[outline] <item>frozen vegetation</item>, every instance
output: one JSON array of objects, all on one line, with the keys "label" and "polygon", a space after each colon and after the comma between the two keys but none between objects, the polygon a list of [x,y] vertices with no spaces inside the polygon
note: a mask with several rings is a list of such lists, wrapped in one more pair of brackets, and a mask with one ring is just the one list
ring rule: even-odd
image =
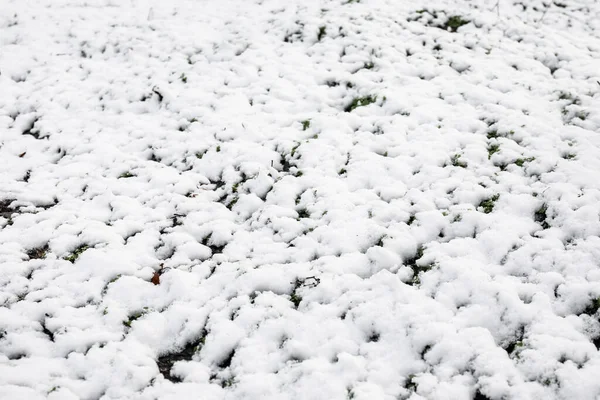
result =
[{"label": "frozen vegetation", "polygon": [[600,3],[592,0],[473,0],[469,1],[331,0],[0,0],[0,398],[33,400],[186,399],[219,400],[435,400],[598,399],[600,391]]}]

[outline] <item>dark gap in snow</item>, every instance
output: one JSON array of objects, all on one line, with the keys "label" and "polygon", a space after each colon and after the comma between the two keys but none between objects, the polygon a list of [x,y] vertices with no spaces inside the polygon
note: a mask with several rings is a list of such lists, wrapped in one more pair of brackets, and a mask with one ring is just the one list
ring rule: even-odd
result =
[{"label": "dark gap in snow", "polygon": [[0,201],[0,217],[2,217],[10,220],[13,213],[17,213],[20,212],[11,207],[10,206],[13,201],[16,201],[13,199],[8,199]]},{"label": "dark gap in snow", "polygon": [[63,259],[72,263],[76,263],[75,262],[79,257],[83,253],[91,247],[85,243],[80,245],[72,251],[72,253],[67,256],[66,255]]},{"label": "dark gap in snow", "polygon": [[427,345],[421,350],[420,355],[421,359],[423,359],[424,360],[427,353],[431,350],[432,346],[433,345]]},{"label": "dark gap in snow", "polygon": [[183,223],[182,224],[182,219],[187,215],[183,214],[179,214],[175,213],[177,214],[173,214],[170,219],[173,227],[181,226]]},{"label": "dark gap in snow", "polygon": [[217,365],[219,368],[224,369],[230,367],[232,361],[235,355],[235,349],[232,349],[226,356],[225,358],[220,361]]},{"label": "dark gap in snow", "polygon": [[407,377],[405,382],[404,385],[405,388],[410,391],[416,392],[417,388],[417,384],[414,380],[415,377],[417,377],[413,374],[412,374]]},{"label": "dark gap in snow", "polygon": [[600,298],[595,298],[597,299],[593,299],[579,315],[584,314],[591,316],[595,316],[600,308]]},{"label": "dark gap in snow", "polygon": [[289,172],[291,167],[293,166],[283,154],[282,154],[280,158],[281,172]]},{"label": "dark gap in snow", "polygon": [[30,135],[32,136],[36,139],[40,139],[39,133],[39,129],[35,129],[35,125],[36,123],[39,119],[39,117],[35,117],[25,128],[22,132],[22,135]]},{"label": "dark gap in snow", "polygon": [[46,255],[49,250],[49,248],[48,244],[44,244],[46,245],[40,247],[29,249],[26,253],[30,260],[31,259],[40,259],[45,258]]},{"label": "dark gap in snow", "polygon": [[19,353],[10,354],[7,356],[8,360],[19,360],[23,358],[27,357],[27,354],[21,352],[17,352]]},{"label": "dark gap in snow", "polygon": [[524,327],[520,327],[522,328],[518,329],[512,341],[508,342],[508,344],[506,344],[504,348],[506,352],[507,352],[509,356],[513,354],[524,346],[524,338],[525,332]]},{"label": "dark gap in snow", "polygon": [[223,178],[219,178],[218,180],[213,180],[209,179],[209,182],[214,185],[215,185],[214,190],[220,189],[221,187],[225,186],[225,182],[221,179]]},{"label": "dark gap in snow", "polygon": [[302,208],[298,210],[297,211],[298,215],[298,219],[301,219],[310,218],[310,213],[306,208]]},{"label": "dark gap in snow", "polygon": [[55,337],[53,332],[48,329],[46,325],[46,324],[45,320],[41,325],[42,325],[42,333],[43,333],[48,337],[51,342],[53,342],[55,341]]},{"label": "dark gap in snow", "polygon": [[380,339],[380,333],[376,332],[372,332],[367,339],[368,342],[378,342]]},{"label": "dark gap in snow", "polygon": [[412,280],[406,283],[412,286],[413,285],[418,285],[420,282],[420,277],[421,273],[427,272],[433,268],[433,264],[423,265],[417,265],[418,260],[422,258],[425,250],[424,245],[419,245],[414,256],[405,260],[404,265],[412,269],[413,273]]},{"label": "dark gap in snow", "polygon": [[492,196],[483,200],[479,203],[478,207],[481,207],[483,212],[486,214],[488,214],[492,212],[494,208],[495,202],[500,198],[499,194],[496,194]]},{"label": "dark gap in snow", "polygon": [[212,238],[212,233],[211,233],[205,237],[202,241],[202,245],[209,247],[213,255],[217,254],[221,254],[226,246],[227,246],[227,243],[223,244],[217,244]]},{"label": "dark gap in snow", "polygon": [[473,399],[474,400],[491,400],[491,398],[490,398],[484,394],[478,389],[475,393]]},{"label": "dark gap in snow", "polygon": [[206,330],[203,330],[201,336],[197,339],[186,344],[184,348],[179,351],[165,354],[159,357],[157,361],[157,365],[161,374],[168,380],[175,383],[182,381],[178,376],[171,375],[171,370],[175,362],[182,361],[190,361],[194,355],[201,349],[205,342],[205,338],[207,333]]},{"label": "dark gap in snow", "polygon": [[534,221],[541,224],[542,228],[547,230],[550,226],[546,220],[547,220],[547,212],[548,208],[546,204],[544,204],[534,212]]}]

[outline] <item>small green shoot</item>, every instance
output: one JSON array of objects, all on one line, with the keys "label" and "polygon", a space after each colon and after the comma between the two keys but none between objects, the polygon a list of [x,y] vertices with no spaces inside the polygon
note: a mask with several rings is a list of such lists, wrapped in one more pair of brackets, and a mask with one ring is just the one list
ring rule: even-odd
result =
[{"label": "small green shoot", "polygon": [[456,154],[452,156],[451,161],[453,166],[458,167],[465,168],[467,167],[467,163],[464,163],[466,162],[460,160],[461,156],[461,154]]},{"label": "small green shoot", "polygon": [[487,138],[490,139],[498,138],[500,136],[497,130],[489,130],[487,134]]},{"label": "small green shoot", "polygon": [[317,41],[321,41],[322,39],[326,34],[326,27],[324,26],[320,26],[319,29],[317,37]]},{"label": "small green shoot", "polygon": [[370,95],[362,97],[358,97],[352,100],[352,102],[343,110],[346,112],[351,112],[357,108],[360,107],[366,106],[372,104],[376,102],[377,98],[376,96],[375,96]]},{"label": "small green shoot", "polygon": [[118,176],[119,179],[126,178],[130,178],[136,176],[129,171],[127,171]]},{"label": "small green shoot", "polygon": [[146,309],[142,311],[137,311],[130,315],[128,319],[129,320],[123,321],[123,325],[129,328],[130,328],[133,322],[143,316],[147,311],[147,309]]},{"label": "small green shoot", "polygon": [[226,206],[229,210],[232,210],[236,203],[237,203],[239,199],[237,196],[231,200]]},{"label": "small green shoot", "polygon": [[415,392],[417,389],[417,383],[414,381],[415,375],[412,374],[408,376],[405,383],[405,388],[410,391]]},{"label": "small green shoot", "polygon": [[41,259],[45,258],[47,253],[49,250],[49,248],[47,244],[45,246],[31,249],[26,252],[26,253],[30,259]]},{"label": "small green shoot", "polygon": [[469,23],[470,21],[462,18],[461,16],[450,16],[446,22],[440,27],[443,29],[452,32],[457,32],[458,29],[463,26]]},{"label": "small green shoot", "polygon": [[64,260],[74,263],[79,258],[81,254],[90,248],[87,244],[83,244],[78,247],[68,256],[64,257]]},{"label": "small green shoot", "polygon": [[498,194],[493,195],[493,196],[482,201],[479,205],[483,210],[484,213],[487,214],[491,213],[493,210],[495,203],[499,198],[499,194]]},{"label": "small green shoot", "polygon": [[530,162],[535,160],[535,158],[534,157],[530,157],[528,158],[520,158],[516,160],[515,159],[515,164],[520,167],[522,167],[523,166],[525,162]]},{"label": "small green shoot", "polygon": [[547,229],[551,226],[547,223],[547,212],[548,208],[547,204],[543,203],[541,207],[536,210],[534,214],[534,221],[540,223],[541,223],[543,229]]},{"label": "small green shoot", "polygon": [[304,208],[300,208],[302,209],[297,210],[298,216],[298,220],[305,218],[310,218],[310,214],[308,210]]},{"label": "small green shoot", "polygon": [[488,148],[488,159],[491,159],[492,155],[500,151],[500,147],[499,144],[491,144]]},{"label": "small green shoot", "polygon": [[592,299],[592,301],[585,309],[582,313],[582,314],[586,314],[590,316],[592,316],[596,315],[596,314],[600,308],[600,298],[594,298],[596,299]]}]

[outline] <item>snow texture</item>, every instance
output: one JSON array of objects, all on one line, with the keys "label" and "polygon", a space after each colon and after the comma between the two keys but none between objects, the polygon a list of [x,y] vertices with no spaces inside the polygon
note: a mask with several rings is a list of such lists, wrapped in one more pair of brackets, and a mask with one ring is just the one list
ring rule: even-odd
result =
[{"label": "snow texture", "polygon": [[0,399],[136,399],[353,400],[432,399],[596,399],[600,397],[600,41],[600,4],[594,0],[407,1],[385,0],[147,0],[1,0],[0,25]]}]

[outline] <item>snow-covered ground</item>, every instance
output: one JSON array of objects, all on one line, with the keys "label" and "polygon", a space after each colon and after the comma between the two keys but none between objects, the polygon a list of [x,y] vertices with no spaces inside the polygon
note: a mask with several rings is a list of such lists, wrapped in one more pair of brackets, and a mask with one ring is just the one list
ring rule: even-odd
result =
[{"label": "snow-covered ground", "polygon": [[593,0],[408,1],[388,0],[147,0],[0,0],[0,399],[260,399],[353,400],[404,399],[598,399],[600,392],[600,4]]}]

